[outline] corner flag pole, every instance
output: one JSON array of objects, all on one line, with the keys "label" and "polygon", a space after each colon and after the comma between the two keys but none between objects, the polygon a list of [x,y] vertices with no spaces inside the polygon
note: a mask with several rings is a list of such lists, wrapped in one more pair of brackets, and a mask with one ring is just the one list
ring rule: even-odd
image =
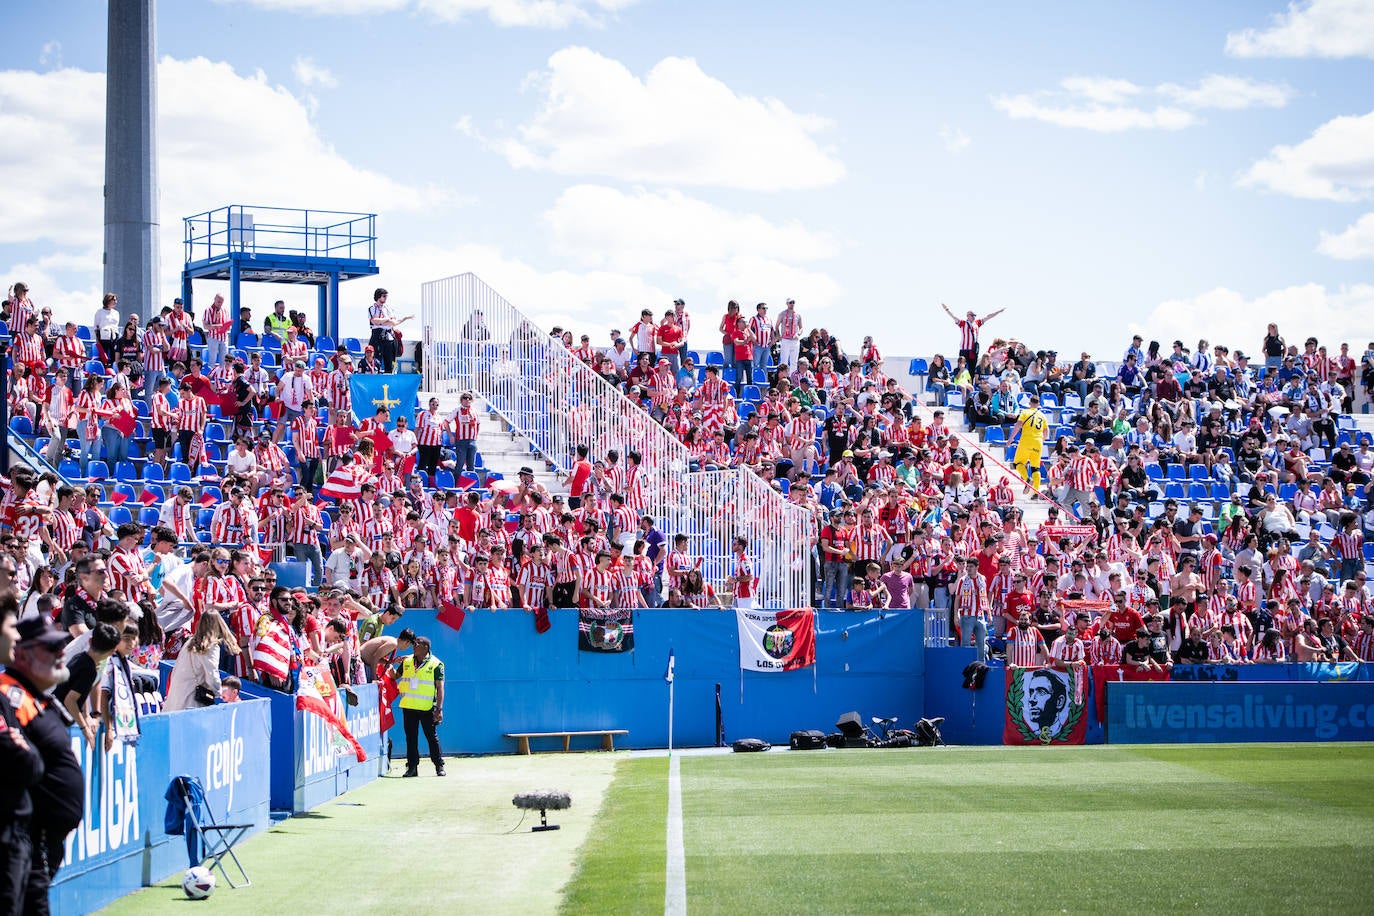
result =
[{"label": "corner flag pole", "polygon": [[675,675],[675,652],[670,648],[665,675],[665,680],[669,687],[667,732],[668,736],[668,753],[671,758],[673,746],[673,722]]}]

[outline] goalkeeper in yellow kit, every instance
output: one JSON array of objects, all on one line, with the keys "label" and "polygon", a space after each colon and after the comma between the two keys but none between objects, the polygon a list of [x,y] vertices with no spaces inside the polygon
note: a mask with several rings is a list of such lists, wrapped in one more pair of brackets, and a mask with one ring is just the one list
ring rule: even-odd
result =
[{"label": "goalkeeper in yellow kit", "polygon": [[1020,413],[1010,435],[1014,439],[1019,432],[1020,437],[1013,459],[1013,466],[1028,486],[1023,492],[1029,494],[1031,484],[1038,490],[1041,485],[1041,474],[1040,470],[1045,436],[1048,425],[1048,418],[1039,410],[1040,402],[1038,395],[1032,394],[1028,400],[1028,407]]}]

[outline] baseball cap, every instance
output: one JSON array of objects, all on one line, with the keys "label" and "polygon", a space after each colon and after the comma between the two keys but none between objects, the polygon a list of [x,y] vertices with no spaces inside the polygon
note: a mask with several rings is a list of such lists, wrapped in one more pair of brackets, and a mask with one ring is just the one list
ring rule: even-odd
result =
[{"label": "baseball cap", "polygon": [[42,616],[26,618],[18,624],[19,638],[19,644],[41,644],[53,648],[60,648],[66,645],[71,639],[70,635],[54,625],[49,617]]}]

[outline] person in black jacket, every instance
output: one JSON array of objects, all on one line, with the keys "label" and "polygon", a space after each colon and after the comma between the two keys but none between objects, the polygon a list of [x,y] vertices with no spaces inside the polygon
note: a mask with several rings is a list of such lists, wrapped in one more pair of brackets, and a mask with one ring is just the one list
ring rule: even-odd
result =
[{"label": "person in black jacket", "polygon": [[[29,826],[33,809],[28,790],[44,776],[43,760],[24,735],[16,711],[9,701],[10,690],[0,690],[0,771],[7,775],[0,785],[0,913],[6,914],[22,912],[32,859]],[[18,608],[16,595],[12,591],[0,598],[0,664],[8,666],[13,662],[13,649],[20,636],[16,625]]]},{"label": "person in black jacket", "polygon": [[67,835],[81,822],[84,805],[84,777],[72,749],[68,731],[71,721],[65,710],[49,692],[67,676],[62,651],[71,637],[54,626],[50,619],[39,616],[20,622],[12,662],[0,676],[0,692],[4,692],[26,739],[42,759],[43,777],[31,786],[32,814],[29,821],[31,860],[23,912],[35,916],[47,916],[49,911],[48,889],[63,860]]}]

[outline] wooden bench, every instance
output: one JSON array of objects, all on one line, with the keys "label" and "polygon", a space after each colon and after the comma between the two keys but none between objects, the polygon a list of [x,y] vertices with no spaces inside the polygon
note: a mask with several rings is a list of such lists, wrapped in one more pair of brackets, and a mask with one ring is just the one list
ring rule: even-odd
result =
[{"label": "wooden bench", "polygon": [[602,749],[606,751],[614,751],[613,736],[618,735],[627,735],[629,730],[617,729],[601,729],[602,730],[533,732],[519,733],[507,733],[505,737],[516,739],[518,743],[517,754],[522,755],[528,755],[532,754],[529,742],[531,738],[558,737],[563,738],[563,752],[570,752],[571,737],[594,736],[602,736]]}]

